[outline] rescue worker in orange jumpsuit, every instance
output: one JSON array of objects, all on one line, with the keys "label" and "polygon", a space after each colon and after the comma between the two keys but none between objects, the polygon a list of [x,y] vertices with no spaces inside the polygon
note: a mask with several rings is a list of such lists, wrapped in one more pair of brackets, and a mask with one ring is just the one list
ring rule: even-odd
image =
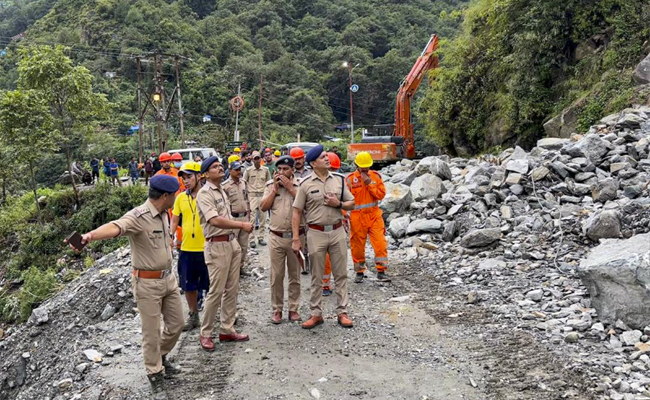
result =
[{"label": "rescue worker in orange jumpsuit", "polygon": [[346,178],[346,183],[355,199],[355,208],[350,213],[350,240],[351,250],[356,276],[354,282],[359,284],[363,281],[366,268],[365,261],[365,247],[368,236],[375,253],[375,263],[378,281],[389,282],[390,278],[385,275],[388,263],[387,244],[385,237],[385,226],[382,216],[382,212],[379,208],[379,202],[386,196],[386,190],[381,175],[377,172],[369,169],[374,164],[371,155],[367,152],[359,152],[355,159],[357,170]]},{"label": "rescue worker in orange jumpsuit", "polygon": [[[325,264],[323,276],[322,280],[323,288],[323,296],[330,296],[332,293],[332,289],[330,284],[331,278],[331,266],[329,254],[327,254]],[[341,160],[336,154],[332,152],[328,152],[327,155],[330,161],[330,172],[338,172],[341,167]],[[349,223],[348,212],[344,210],[341,210],[344,217],[343,223],[346,231],[349,231]]]}]

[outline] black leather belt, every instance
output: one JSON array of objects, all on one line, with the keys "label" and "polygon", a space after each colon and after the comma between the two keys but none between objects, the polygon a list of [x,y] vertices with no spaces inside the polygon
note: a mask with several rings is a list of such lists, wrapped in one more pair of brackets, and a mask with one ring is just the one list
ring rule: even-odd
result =
[{"label": "black leather belt", "polygon": [[241,217],[248,216],[249,212],[242,212],[240,213],[231,213],[232,216],[236,218]]}]

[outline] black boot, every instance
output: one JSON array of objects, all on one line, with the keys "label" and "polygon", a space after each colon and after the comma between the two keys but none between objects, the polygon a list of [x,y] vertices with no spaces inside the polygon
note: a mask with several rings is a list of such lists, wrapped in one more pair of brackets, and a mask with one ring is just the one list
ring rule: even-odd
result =
[{"label": "black boot", "polygon": [[151,385],[151,389],[154,400],[168,400],[168,398],[166,390],[166,386],[164,380],[164,375],[162,371],[155,374],[147,375]]},{"label": "black boot", "polygon": [[181,372],[179,368],[175,366],[168,360],[166,355],[162,357],[162,363],[165,369],[165,375],[168,377],[172,375],[175,375]]}]

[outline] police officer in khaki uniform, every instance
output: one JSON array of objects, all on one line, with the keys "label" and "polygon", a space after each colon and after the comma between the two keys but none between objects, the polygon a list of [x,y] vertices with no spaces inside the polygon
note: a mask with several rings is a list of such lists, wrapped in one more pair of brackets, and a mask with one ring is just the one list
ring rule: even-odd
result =
[{"label": "police officer in khaki uniform", "polygon": [[204,254],[209,273],[210,289],[205,302],[204,312],[200,335],[200,345],[207,351],[213,351],[215,346],[212,337],[213,330],[217,312],[221,305],[219,341],[223,342],[228,341],[249,341],[248,335],[237,333],[234,328],[236,316],[239,285],[241,256],[241,249],[235,237],[236,230],[240,229],[250,233],[254,227],[250,222],[234,221],[230,213],[230,202],[221,185],[224,174],[224,168],[215,155],[205,160],[201,166],[201,172],[207,175],[207,182],[199,192],[197,196],[197,203],[201,224],[205,238],[205,245]]},{"label": "police officer in khaki uniform", "polygon": [[[265,212],[270,210],[269,243],[270,247],[271,269],[270,278],[271,282],[272,324],[281,324],[284,301],[284,286],[285,268],[288,273],[289,321],[296,322],[301,320],[298,310],[300,303],[300,265],[296,255],[291,248],[293,235],[291,229],[292,205],[298,189],[298,180],[293,174],[294,159],[289,156],[281,156],[275,163],[277,171],[272,179],[267,183],[260,207]],[[304,242],[304,221],[302,221],[299,231],[300,239]]]},{"label": "police officer in khaki uniform", "polygon": [[[239,221],[248,222],[250,215],[250,204],[246,182],[242,178],[242,166],[240,161],[234,161],[229,164],[230,176],[228,180],[224,182],[223,187],[229,199],[231,207],[231,215],[235,221]],[[241,249],[240,276],[250,276],[249,272],[245,270],[245,261],[247,256],[248,248],[249,233],[242,229],[236,231],[237,240]]]},{"label": "police officer in khaki uniform", "polygon": [[[130,211],[121,218],[106,224],[82,236],[82,243],[113,238],[120,236],[127,236],[131,247],[131,255],[133,268],[132,281],[132,289],[142,321],[142,350],[147,375],[151,383],[153,392],[156,400],[167,399],[163,376],[172,374],[178,371],[165,357],[173,348],[181,334],[184,323],[182,305],[177,281],[172,271],[172,247],[169,219],[166,210],[173,206],[179,186],[178,178],[166,175],[156,175],[150,179],[149,198],[144,204]],[[164,324],[162,334],[160,328],[162,314]]]},{"label": "police officer in khaki uniform", "polygon": [[244,173],[244,181],[246,181],[249,192],[249,196],[251,209],[250,222],[255,224],[256,218],[259,218],[259,228],[250,244],[252,248],[256,248],[256,242],[263,246],[267,244],[263,238],[265,232],[266,222],[266,214],[260,210],[260,204],[264,191],[266,182],[272,179],[269,169],[265,166],[261,165],[261,154],[257,151],[253,151],[252,156],[254,165],[246,169]]},{"label": "police officer in khaki uniform", "polygon": [[301,217],[304,209],[307,224],[309,228],[308,245],[312,271],[310,304],[311,316],[301,327],[311,329],[323,323],[321,303],[322,297],[322,279],[326,255],[329,252],[336,288],[338,323],[344,327],[352,327],[353,323],[347,314],[348,295],[347,288],[347,254],[346,233],[343,226],[341,209],[350,210],[354,209],[354,199],[344,182],[344,176],[329,171],[330,161],[321,144],[310,150],[304,159],[312,166],[313,173],[301,182],[293,205],[292,226],[293,237],[292,242],[292,250],[297,253],[302,246],[299,234]]}]

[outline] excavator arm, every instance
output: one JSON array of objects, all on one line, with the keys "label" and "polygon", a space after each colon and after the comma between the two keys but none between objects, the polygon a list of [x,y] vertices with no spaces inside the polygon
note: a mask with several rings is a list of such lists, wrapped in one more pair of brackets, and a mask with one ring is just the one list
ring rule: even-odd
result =
[{"label": "excavator arm", "polygon": [[406,77],[401,84],[396,98],[395,127],[394,135],[400,137],[404,138],[404,143],[406,147],[406,158],[415,158],[415,151],[413,129],[413,125],[411,121],[411,105],[412,99],[416,92],[426,73],[430,70],[438,67],[438,58],[434,53],[438,46],[438,36],[433,34],[410,72]]}]

